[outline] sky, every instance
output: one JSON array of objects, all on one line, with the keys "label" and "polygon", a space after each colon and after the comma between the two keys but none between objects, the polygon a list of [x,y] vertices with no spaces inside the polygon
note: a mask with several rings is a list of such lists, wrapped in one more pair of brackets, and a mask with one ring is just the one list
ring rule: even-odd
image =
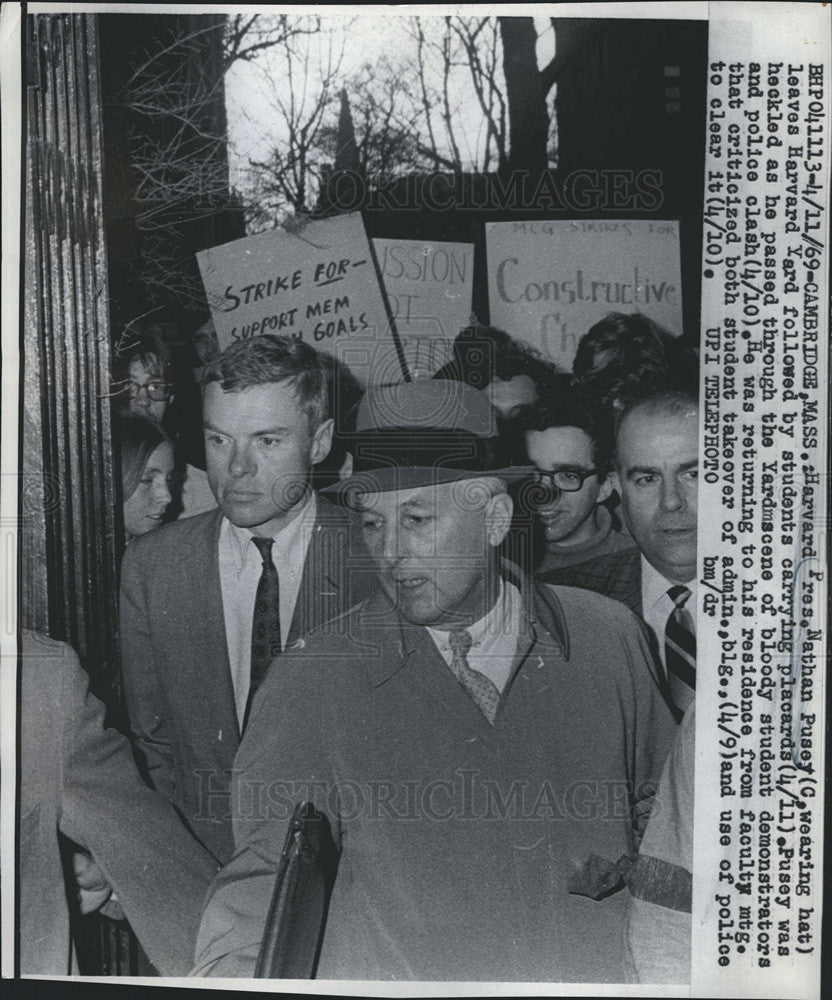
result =
[{"label": "sky", "polygon": [[[275,95],[287,98],[289,93],[289,72],[285,50],[276,48],[264,51],[254,62],[236,62],[226,75],[226,96],[228,116],[232,184],[240,187],[249,158],[266,159],[277,137],[281,136],[279,116],[274,111]],[[357,72],[365,62],[372,62],[385,54],[393,61],[402,53],[414,51],[414,45],[403,30],[404,15],[377,12],[353,15],[345,35],[345,17],[324,17],[326,33],[314,42],[311,49],[312,62],[326,58],[331,43],[338,52],[344,39],[340,76],[346,78]],[[461,152],[464,158],[467,151],[474,159],[484,140],[483,118],[470,84],[467,69],[460,67],[453,78],[455,95],[463,120],[470,125],[461,138]],[[544,65],[554,53],[554,33],[547,18],[535,18],[539,34],[538,47],[538,65]],[[299,99],[303,91],[303,66],[293,65],[295,96]],[[441,23],[439,16],[423,16],[423,22],[433,22],[437,29]],[[311,78],[306,84],[311,88]]]}]

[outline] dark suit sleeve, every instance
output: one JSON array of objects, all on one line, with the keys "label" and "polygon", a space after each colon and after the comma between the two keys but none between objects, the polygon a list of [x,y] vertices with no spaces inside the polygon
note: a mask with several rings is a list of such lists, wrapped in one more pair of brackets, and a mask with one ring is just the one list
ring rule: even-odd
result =
[{"label": "dark suit sleeve", "polygon": [[152,786],[174,803],[179,801],[174,759],[168,729],[169,709],[161,687],[151,639],[146,593],[150,575],[143,559],[141,543],[128,546],[122,566],[120,605],[120,643],[123,685],[127,706],[131,734]]},{"label": "dark suit sleeve", "polygon": [[332,813],[334,780],[329,759],[325,729],[321,722],[327,687],[309,676],[318,672],[300,656],[283,653],[279,671],[271,671],[254,701],[252,716],[236,756],[232,786],[235,855],[217,876],[210,891],[197,940],[195,976],[252,977],[276,880],[276,875],[294,804],[310,800],[326,817],[337,840],[337,817]]},{"label": "dark suit sleeve", "polygon": [[192,838],[168,801],[145,785],[137,770],[128,740],[115,730],[104,728],[104,707],[89,691],[87,677],[74,655],[62,659],[63,775],[60,828],[71,839],[88,849],[112,886],[127,917],[153,964],[164,975],[184,975],[191,966],[201,908],[208,886],[218,867],[212,857]]}]

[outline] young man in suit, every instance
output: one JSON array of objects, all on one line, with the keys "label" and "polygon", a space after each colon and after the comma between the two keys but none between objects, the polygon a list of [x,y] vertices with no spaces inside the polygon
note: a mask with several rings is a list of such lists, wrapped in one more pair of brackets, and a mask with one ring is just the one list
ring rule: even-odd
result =
[{"label": "young man in suit", "polygon": [[623,412],[616,430],[614,482],[621,496],[624,520],[639,549],[611,554],[543,575],[544,581],[587,588],[621,601],[642,617],[651,630],[664,670],[672,706],[680,716],[692,701],[695,684],[695,623],[697,552],[698,400],[684,391],[670,391],[639,401]]},{"label": "young man in suit", "polygon": [[498,466],[495,414],[483,393],[461,382],[417,381],[369,390],[358,412],[354,476],[336,487],[343,501],[357,506],[380,586],[367,600],[284,655],[285,670],[273,669],[260,690],[235,765],[235,856],[212,886],[197,945],[197,971],[202,975],[251,976],[262,937],[293,802],[307,799],[325,814],[341,855],[320,952],[319,979],[623,981],[623,882],[618,861],[633,850],[675,728],[655,682],[643,629],[628,610],[593,593],[534,584],[497,556],[513,512],[505,484],[531,470]]},{"label": "young man in suit", "polygon": [[120,626],[124,682],[132,732],[150,782],[176,805],[196,835],[222,863],[230,857],[232,843],[227,791],[231,769],[253,694],[275,657],[304,634],[343,612],[364,595],[366,584],[356,530],[344,511],[317,495],[312,488],[313,468],[327,456],[333,434],[331,369],[309,344],[267,335],[233,345],[204,369],[203,412],[207,472],[219,509],[164,527],[130,543],[123,563]]}]

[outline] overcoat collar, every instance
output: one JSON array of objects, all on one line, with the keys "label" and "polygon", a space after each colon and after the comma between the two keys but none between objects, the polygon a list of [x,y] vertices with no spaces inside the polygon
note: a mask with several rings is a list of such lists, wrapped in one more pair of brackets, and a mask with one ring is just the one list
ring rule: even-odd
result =
[{"label": "overcoat collar", "polygon": [[[422,648],[426,637],[431,641],[424,626],[412,624],[403,619],[381,588],[377,587],[358,612],[361,633],[364,640],[376,647],[373,654],[367,657],[370,686],[379,686],[398,672],[412,655]],[[502,576],[519,588],[522,601],[522,621],[520,643],[528,648],[542,630],[550,636],[565,660],[569,660],[569,638],[564,611],[553,587],[535,582],[523,575],[514,564],[503,559],[501,569]]]}]

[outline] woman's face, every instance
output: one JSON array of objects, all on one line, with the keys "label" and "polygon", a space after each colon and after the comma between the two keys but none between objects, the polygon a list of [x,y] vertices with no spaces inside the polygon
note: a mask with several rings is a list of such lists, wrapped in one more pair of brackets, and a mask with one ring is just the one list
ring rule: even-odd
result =
[{"label": "woman's face", "polygon": [[123,508],[125,533],[129,537],[143,534],[159,526],[163,515],[171,500],[169,480],[174,468],[173,451],[170,443],[164,442],[153,451],[146,462],[139,484],[130,497],[125,500]]}]

